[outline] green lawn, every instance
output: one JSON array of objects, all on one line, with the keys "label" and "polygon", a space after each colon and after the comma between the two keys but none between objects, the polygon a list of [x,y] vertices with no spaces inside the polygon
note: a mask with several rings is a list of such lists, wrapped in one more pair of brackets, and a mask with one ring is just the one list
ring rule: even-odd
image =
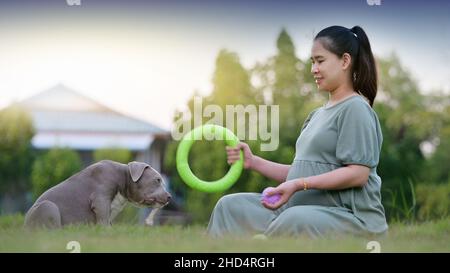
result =
[{"label": "green lawn", "polygon": [[[37,230],[31,231],[22,228],[23,218],[22,215],[0,217],[0,252],[70,252],[66,248],[69,241],[79,241],[81,248],[81,252],[370,252],[366,248],[368,242],[375,239],[354,237],[347,237],[316,239],[310,239],[305,237],[291,238],[270,238],[266,240],[258,240],[250,238],[242,238],[230,237],[219,239],[210,238],[204,234],[205,226],[182,227],[178,226],[166,226],[146,227],[134,225],[115,225],[111,228],[96,226],[72,226],[57,230]],[[376,239],[380,244],[381,252],[450,252],[450,218],[435,222],[430,222],[412,225],[398,224],[391,224],[389,234],[382,238]]]}]

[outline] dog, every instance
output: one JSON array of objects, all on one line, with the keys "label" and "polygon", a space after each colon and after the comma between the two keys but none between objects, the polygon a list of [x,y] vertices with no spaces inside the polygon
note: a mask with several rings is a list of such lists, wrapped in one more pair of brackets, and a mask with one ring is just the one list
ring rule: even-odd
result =
[{"label": "dog", "polygon": [[25,227],[37,227],[58,228],[71,224],[97,224],[110,226],[113,220],[128,202],[139,207],[153,207],[152,211],[146,220],[146,224],[153,224],[153,218],[158,210],[169,203],[171,196],[165,189],[165,183],[159,173],[146,163],[133,161],[127,164],[123,164],[108,160],[104,160],[91,165],[43,193],[28,211],[25,217]]}]

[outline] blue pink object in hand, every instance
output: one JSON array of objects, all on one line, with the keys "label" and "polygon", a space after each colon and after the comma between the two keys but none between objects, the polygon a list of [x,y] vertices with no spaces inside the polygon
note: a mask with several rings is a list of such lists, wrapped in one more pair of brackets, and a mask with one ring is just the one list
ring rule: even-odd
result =
[{"label": "blue pink object in hand", "polygon": [[262,196],[261,200],[264,201],[269,204],[274,204],[278,202],[280,200],[281,196],[280,194],[274,194],[270,196],[268,196],[268,192],[272,189],[274,189],[271,187],[269,187],[263,190],[265,191],[262,192]]}]

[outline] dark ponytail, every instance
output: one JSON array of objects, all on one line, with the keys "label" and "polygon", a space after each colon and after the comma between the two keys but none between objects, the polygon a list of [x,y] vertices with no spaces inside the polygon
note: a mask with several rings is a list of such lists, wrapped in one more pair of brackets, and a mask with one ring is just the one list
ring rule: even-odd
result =
[{"label": "dark ponytail", "polygon": [[335,54],[339,57],[342,57],[344,53],[348,53],[352,58],[352,71],[351,71],[353,86],[355,90],[367,98],[372,107],[377,93],[377,74],[375,61],[367,35],[361,27],[355,26],[351,29],[340,26],[332,26],[321,30],[316,36],[314,40],[321,39],[322,45],[329,51]]}]

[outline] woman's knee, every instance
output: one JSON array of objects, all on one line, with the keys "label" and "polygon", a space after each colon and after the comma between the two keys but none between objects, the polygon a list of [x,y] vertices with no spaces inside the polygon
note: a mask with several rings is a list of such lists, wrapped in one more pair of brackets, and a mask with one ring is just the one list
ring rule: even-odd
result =
[{"label": "woman's knee", "polygon": [[247,193],[235,193],[233,194],[229,194],[224,196],[219,199],[216,205],[216,209],[227,210],[241,210],[245,203],[246,202],[251,198],[251,194]]},{"label": "woman's knee", "polygon": [[323,224],[315,212],[314,208],[307,206],[298,206],[289,208],[284,211],[272,222],[267,231],[268,235],[297,235],[305,232],[310,233],[315,233],[322,229]]},{"label": "woman's knee", "polygon": [[284,211],[278,216],[276,220],[281,222],[284,225],[292,225],[299,226],[301,227],[306,225],[311,224],[314,222],[314,216],[312,212],[309,208],[302,206],[296,206],[298,207],[293,207],[289,208]]}]

